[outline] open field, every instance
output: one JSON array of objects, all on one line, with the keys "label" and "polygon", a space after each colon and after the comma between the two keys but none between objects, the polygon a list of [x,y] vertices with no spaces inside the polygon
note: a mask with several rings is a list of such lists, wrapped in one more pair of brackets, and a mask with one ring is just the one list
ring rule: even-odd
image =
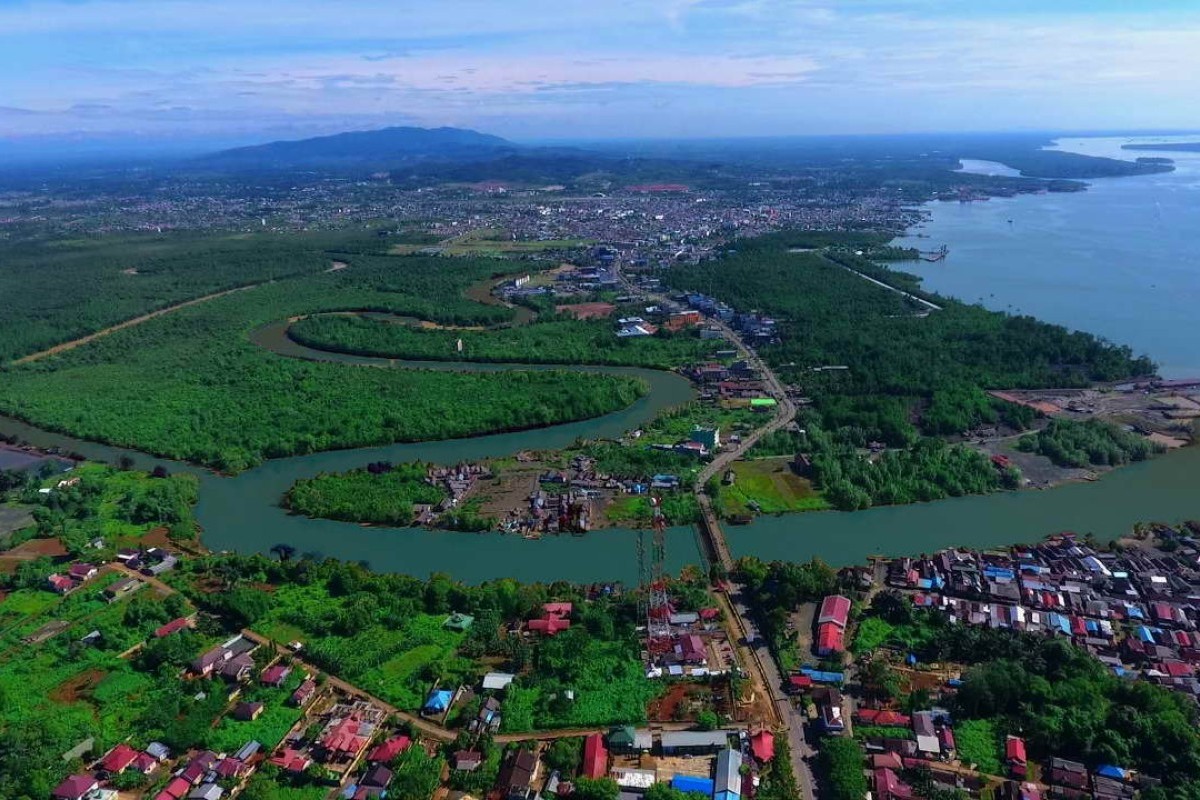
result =
[{"label": "open field", "polygon": [[807,479],[800,477],[791,470],[789,457],[774,457],[735,462],[732,468],[735,476],[734,485],[722,485],[718,493],[726,515],[752,514],[757,506],[757,513],[769,514],[828,509],[829,505]]}]

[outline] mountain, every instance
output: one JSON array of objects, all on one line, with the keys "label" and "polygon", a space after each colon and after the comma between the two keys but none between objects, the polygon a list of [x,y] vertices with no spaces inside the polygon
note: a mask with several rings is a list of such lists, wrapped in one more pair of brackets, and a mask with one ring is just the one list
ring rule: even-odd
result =
[{"label": "mountain", "polygon": [[413,127],[392,127],[379,130],[352,132],[293,141],[282,141],[221,151],[194,160],[193,165],[219,170],[374,169],[385,169],[425,162],[446,162],[487,159],[518,151],[518,146],[502,138],[466,129],[445,127],[432,129]]}]

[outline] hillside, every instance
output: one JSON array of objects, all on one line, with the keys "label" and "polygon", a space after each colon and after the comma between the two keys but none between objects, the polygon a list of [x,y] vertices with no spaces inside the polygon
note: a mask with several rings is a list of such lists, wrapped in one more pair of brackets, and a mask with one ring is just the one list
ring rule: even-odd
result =
[{"label": "hillside", "polygon": [[280,141],[222,151],[199,158],[194,163],[205,168],[260,170],[390,167],[429,161],[454,161],[494,157],[518,149],[516,145],[502,138],[470,130],[446,127],[433,129],[410,127],[392,127],[373,131],[359,131],[293,141]]}]

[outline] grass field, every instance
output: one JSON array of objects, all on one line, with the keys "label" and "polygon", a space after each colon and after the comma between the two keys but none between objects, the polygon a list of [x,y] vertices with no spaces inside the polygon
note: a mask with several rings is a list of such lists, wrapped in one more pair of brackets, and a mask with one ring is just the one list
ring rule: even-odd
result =
[{"label": "grass field", "polygon": [[1000,737],[993,721],[985,719],[976,719],[958,723],[955,727],[955,743],[961,760],[966,764],[975,764],[979,771],[996,775],[1001,774]]},{"label": "grass field", "polygon": [[254,721],[238,721],[228,714],[220,720],[209,740],[209,746],[219,751],[235,751],[251,740],[260,741],[268,750],[281,741],[291,727],[302,716],[302,710],[287,704],[290,696],[305,678],[301,670],[294,670],[281,689],[252,684],[247,687],[239,701],[262,702],[265,707],[263,713]]},{"label": "grass field", "polygon": [[794,474],[788,464],[790,458],[785,456],[734,462],[735,483],[731,486],[721,485],[719,497],[726,515],[732,515],[752,513],[753,503],[757,505],[759,513],[769,514],[821,510],[828,509],[829,505],[809,481]]}]

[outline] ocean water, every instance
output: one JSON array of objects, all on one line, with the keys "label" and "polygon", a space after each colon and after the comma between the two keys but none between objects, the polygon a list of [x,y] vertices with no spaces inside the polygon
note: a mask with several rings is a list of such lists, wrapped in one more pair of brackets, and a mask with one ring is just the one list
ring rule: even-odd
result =
[{"label": "ocean water", "polygon": [[[1200,153],[1121,151],[1121,144],[1138,141],[1171,141],[1169,137],[1061,139],[1055,145],[1063,150],[1128,159],[1144,156],[1170,157],[1177,163],[1175,172],[1089,181],[1088,191],[1078,193],[1027,195],[966,203],[942,202],[930,204],[931,218],[899,242],[927,250],[946,244],[950,255],[940,263],[904,263],[897,267],[922,276],[925,288],[997,310],[1025,313],[1075,329],[1091,332],[1153,358],[1167,378],[1200,377],[1200,245]],[[973,161],[963,167],[984,174],[1005,174],[1002,165]],[[1200,141],[1199,134],[1177,141]]]}]

